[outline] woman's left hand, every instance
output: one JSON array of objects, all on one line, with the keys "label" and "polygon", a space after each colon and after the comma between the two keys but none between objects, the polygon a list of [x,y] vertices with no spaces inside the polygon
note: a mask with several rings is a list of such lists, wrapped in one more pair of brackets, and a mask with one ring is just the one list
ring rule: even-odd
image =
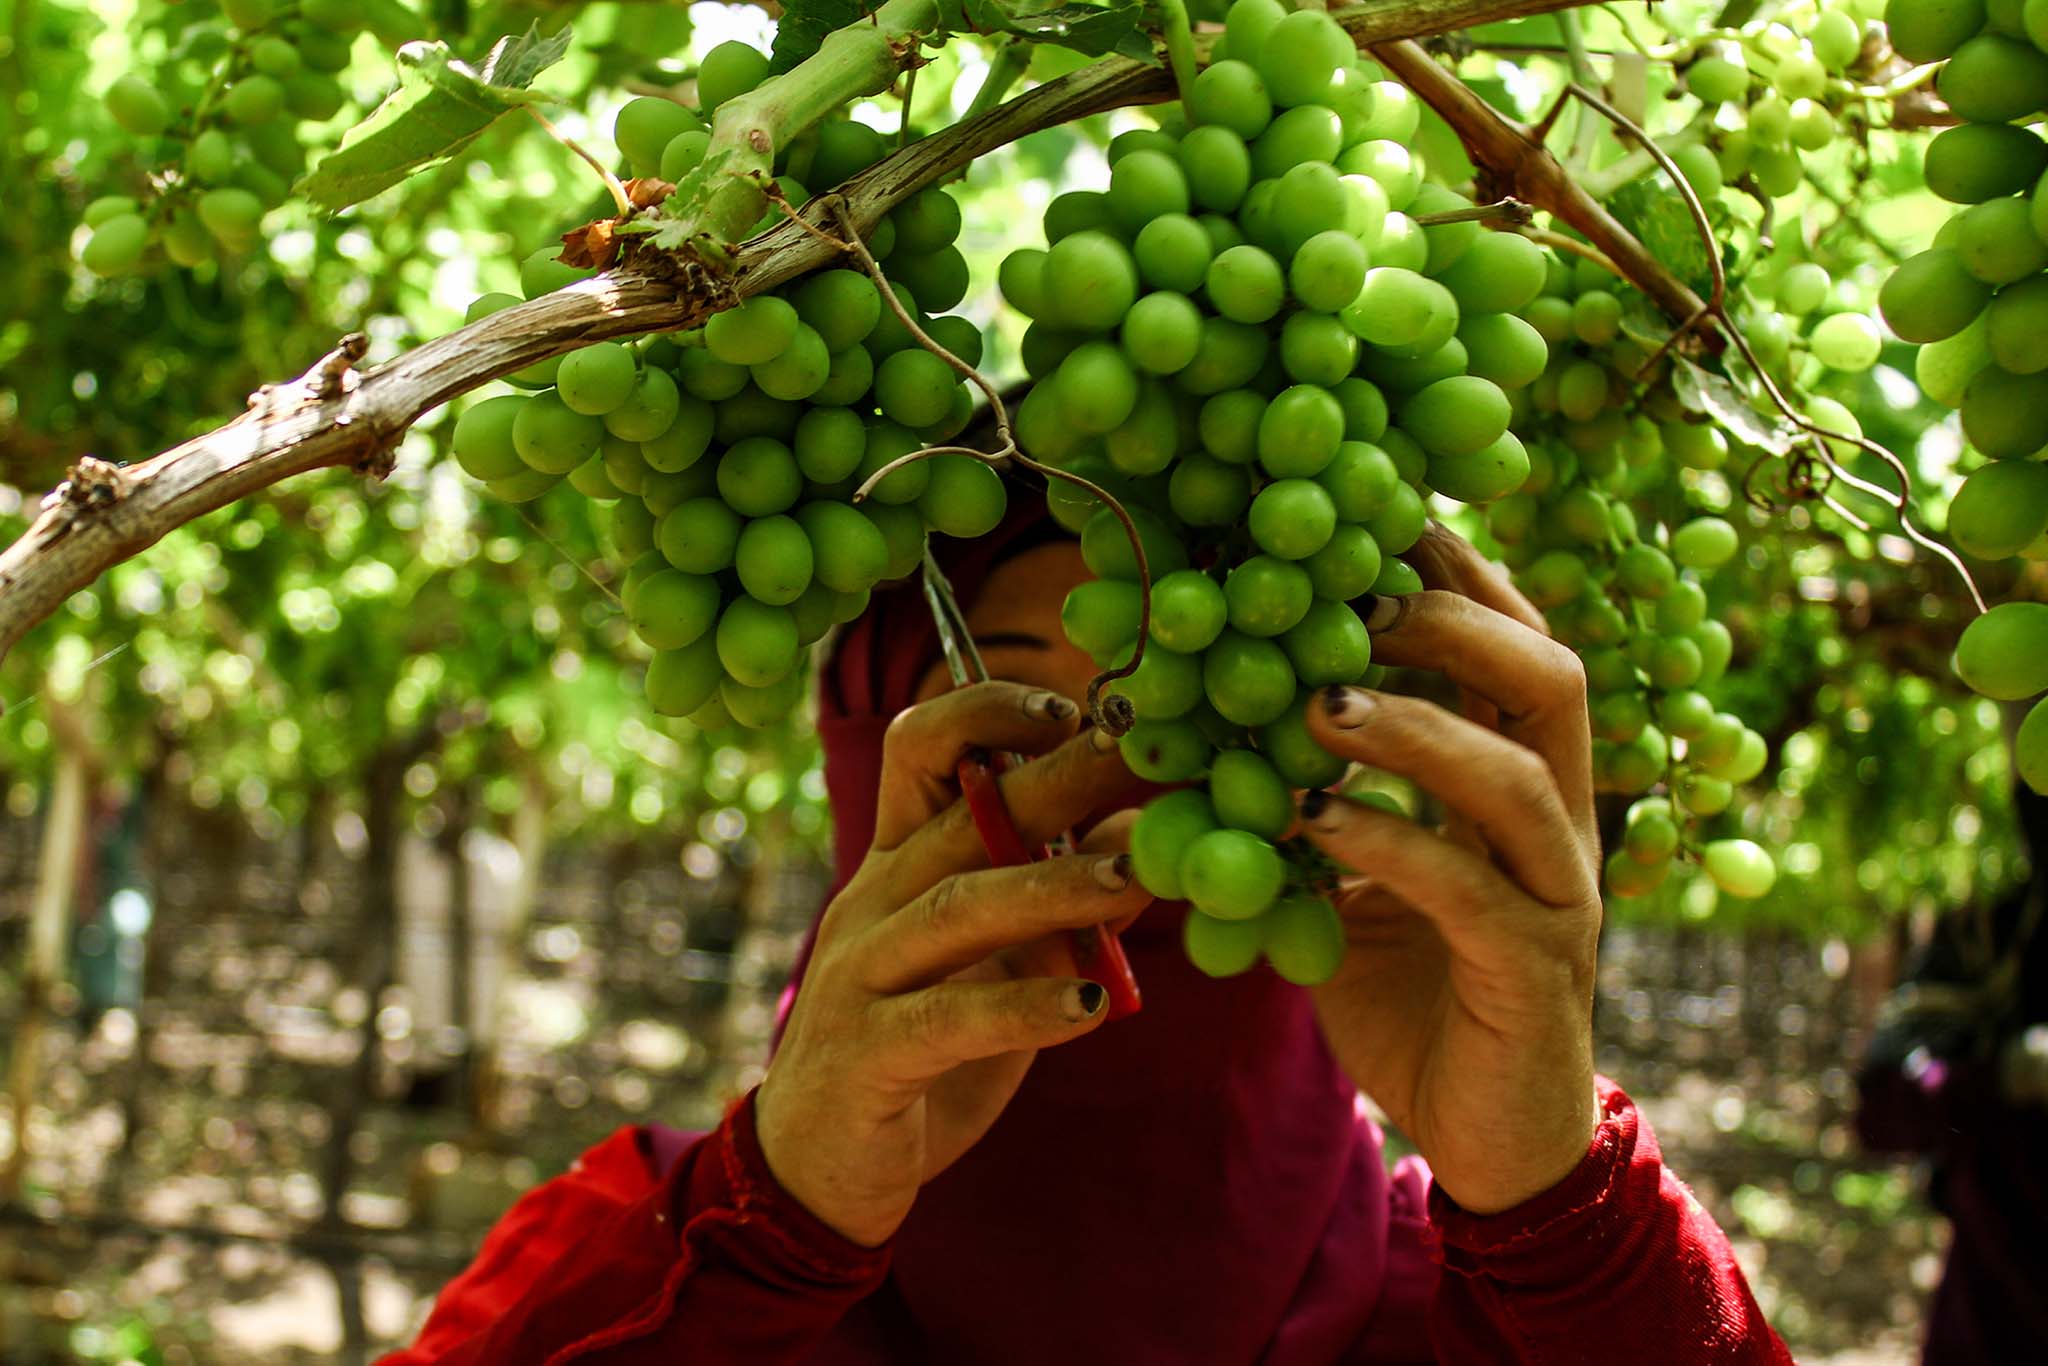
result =
[{"label": "woman's left hand", "polygon": [[1339,863],[1362,874],[1337,897],[1350,945],[1335,978],[1314,991],[1323,1031],[1348,1074],[1417,1145],[1443,1189],[1468,1211],[1492,1214],[1556,1185],[1584,1158],[1597,1121],[1590,1025],[1601,910],[1586,682],[1577,656],[1544,633],[1540,614],[1461,539],[1434,528],[1413,558],[1431,590],[1378,602],[1369,619],[1376,662],[1442,671],[1460,688],[1462,717],[1428,701],[1360,688],[1329,688],[1308,708],[1311,733],[1336,755],[1411,779],[1443,804],[1451,819],[1436,832],[1363,804],[1316,792],[1302,800],[1303,834]]}]

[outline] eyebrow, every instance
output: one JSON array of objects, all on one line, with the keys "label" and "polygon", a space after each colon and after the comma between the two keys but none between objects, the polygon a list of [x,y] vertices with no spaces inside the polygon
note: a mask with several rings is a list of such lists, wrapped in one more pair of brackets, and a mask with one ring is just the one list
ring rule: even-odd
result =
[{"label": "eyebrow", "polygon": [[983,649],[1007,647],[1020,647],[1044,651],[1052,648],[1050,641],[1037,635],[1023,632],[992,632],[974,636],[976,647]]}]

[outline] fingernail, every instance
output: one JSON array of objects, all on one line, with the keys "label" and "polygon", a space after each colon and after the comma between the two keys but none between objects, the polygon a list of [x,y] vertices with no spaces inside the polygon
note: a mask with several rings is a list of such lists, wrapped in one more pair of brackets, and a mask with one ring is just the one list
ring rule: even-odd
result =
[{"label": "fingernail", "polygon": [[1340,728],[1355,728],[1363,724],[1377,704],[1375,699],[1363,690],[1337,685],[1329,685],[1322,690],[1322,705],[1331,723]]},{"label": "fingernail", "polygon": [[1075,714],[1078,709],[1075,703],[1064,696],[1048,691],[1039,691],[1028,696],[1024,703],[1024,712],[1033,718],[1045,720],[1063,720]]},{"label": "fingernail", "polygon": [[1304,792],[1299,801],[1299,809],[1304,821],[1312,823],[1318,820],[1330,806],[1332,800],[1328,792],[1318,789],[1314,789]]},{"label": "fingernail", "polygon": [[1077,1022],[1091,1018],[1100,1011],[1106,998],[1106,991],[1101,985],[1093,982],[1083,982],[1069,985],[1062,995],[1062,1010],[1070,1021]]},{"label": "fingernail", "polygon": [[1380,633],[1393,629],[1402,616],[1408,599],[1405,595],[1391,595],[1376,596],[1370,611],[1364,614],[1364,623],[1369,633]]},{"label": "fingernail", "polygon": [[1132,861],[1128,853],[1097,859],[1091,871],[1094,881],[1105,890],[1115,892],[1125,890],[1130,884],[1132,873]]}]

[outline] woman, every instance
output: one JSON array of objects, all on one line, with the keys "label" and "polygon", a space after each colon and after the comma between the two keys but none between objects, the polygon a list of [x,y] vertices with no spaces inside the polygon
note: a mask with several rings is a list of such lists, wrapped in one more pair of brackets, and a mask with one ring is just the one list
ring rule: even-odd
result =
[{"label": "woman", "polygon": [[[1582,1361],[1787,1362],[1714,1224],[1660,1163],[1653,1137],[1623,1093],[1593,1075],[1590,1011],[1600,910],[1584,683],[1574,656],[1542,634],[1539,615],[1465,544],[1438,530],[1412,555],[1432,592],[1363,604],[1379,661],[1444,671],[1461,689],[1464,715],[1391,693],[1331,688],[1311,710],[1313,734],[1336,754],[1414,779],[1453,814],[1440,833],[1320,792],[1301,798],[1302,833],[1341,863],[1373,874],[1342,900],[1351,948],[1336,978],[1307,992],[1264,970],[1213,982],[1184,961],[1177,906],[1151,905],[1116,852],[1143,789],[1076,705],[1095,669],[1060,633],[1059,604],[1088,571],[1033,498],[988,539],[952,547],[947,568],[996,682],[950,691],[926,609],[911,588],[882,593],[832,650],[820,687],[840,886],[812,931],[767,1078],[708,1137],[628,1128],[514,1206],[396,1363],[937,1362],[1245,1363]],[[1005,799],[1028,843],[1083,829],[1082,851],[1023,868],[992,870],[951,781],[957,758],[974,746],[1039,756],[1004,778]],[[1105,1027],[1100,987],[1033,970],[1067,929],[1118,923],[1146,999],[1143,1012]],[[1388,1173],[1359,1092],[1376,1099],[1422,1152]]]}]

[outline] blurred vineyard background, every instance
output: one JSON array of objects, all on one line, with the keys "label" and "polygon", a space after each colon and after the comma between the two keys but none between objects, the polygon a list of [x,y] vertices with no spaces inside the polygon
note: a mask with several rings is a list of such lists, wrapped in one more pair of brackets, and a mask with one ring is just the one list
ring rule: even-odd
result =
[{"label": "blurred vineyard background", "polygon": [[[403,1340],[505,1205],[623,1122],[706,1125],[759,1074],[786,965],[824,890],[829,833],[815,751],[802,717],[781,733],[706,736],[650,716],[587,509],[570,497],[520,509],[480,499],[446,456],[450,422],[436,416],[407,437],[389,481],[316,474],[186,527],[76,596],[0,668],[0,1220],[0,1362],[355,1362]],[[1784,873],[1768,898],[1735,904],[1693,878],[1611,910],[1597,1004],[1600,1063],[1644,1104],[1668,1157],[1734,1238],[1771,1319],[1805,1362],[1911,1361],[1946,1236],[1912,1169],[1856,1150],[1853,1072],[1901,953],[1942,914],[1993,899],[2022,876],[1999,712],[1952,681],[1947,662],[1961,619],[1953,581],[1898,537],[1822,528],[1800,507],[1762,512],[1711,473],[1698,488],[1752,538],[1713,604],[1737,643],[1723,698],[1769,738],[1773,766],[1730,821],[1778,854]],[[110,156],[86,69],[121,70],[167,7],[45,2],[0,20],[0,544],[12,539],[78,453],[133,460],[214,425],[261,383],[300,369],[359,327],[379,357],[453,328],[477,293],[513,286],[516,261],[605,201],[574,155],[523,126],[496,126],[462,159],[407,181],[373,224],[288,209],[270,251],[226,267],[90,283],[71,258],[81,206],[136,173]],[[694,48],[766,32],[752,8],[476,5],[480,31],[574,8],[579,44],[550,81],[574,102],[563,131],[602,148],[622,91],[665,78],[639,56],[695,26]],[[995,328],[994,263],[1058,190],[1099,180],[1116,118],[1039,134],[975,164],[962,188],[975,320]],[[1905,347],[1873,371],[1829,381],[1869,435],[1910,456],[1938,523],[1960,443],[1913,387]],[[1913,150],[1874,139],[1876,200],[1813,209],[1813,236],[1850,217],[1903,253],[1943,216],[1914,182]],[[934,118],[972,95],[975,56],[948,49],[916,86]],[[365,42],[343,82],[370,102],[389,81],[389,58]],[[2029,592],[2014,561],[1977,569],[1991,599]],[[990,367],[1015,374],[1015,318],[993,331]],[[1881,258],[1828,262],[1872,288]]]}]

